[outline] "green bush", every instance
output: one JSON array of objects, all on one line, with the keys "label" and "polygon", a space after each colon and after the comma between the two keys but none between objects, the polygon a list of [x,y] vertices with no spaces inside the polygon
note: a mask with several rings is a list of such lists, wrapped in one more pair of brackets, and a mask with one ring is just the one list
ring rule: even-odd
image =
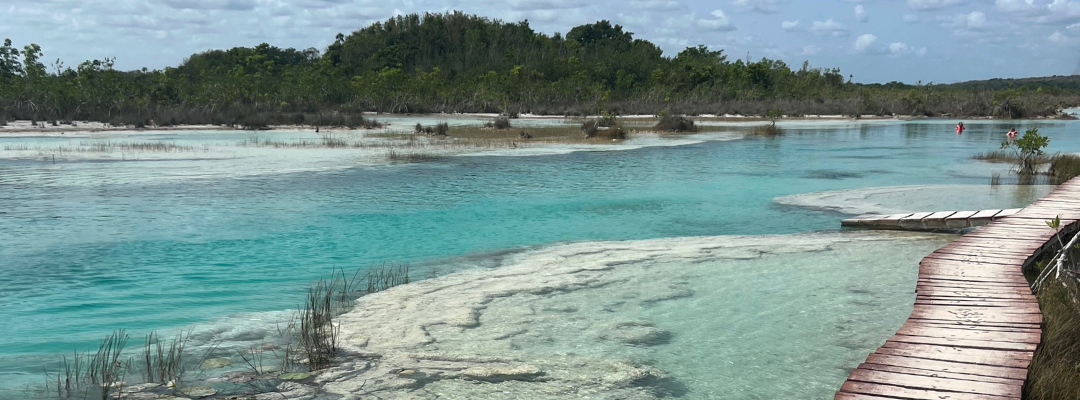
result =
[{"label": "green bush", "polygon": [[1027,130],[1023,136],[1014,140],[1007,140],[1002,143],[1000,148],[1012,150],[1018,159],[1017,165],[1019,174],[1026,175],[1031,175],[1035,173],[1038,159],[1044,154],[1044,149],[1048,146],[1049,138],[1038,133],[1038,128],[1033,127]]},{"label": "green bush", "polygon": [[664,132],[693,132],[697,130],[694,122],[690,118],[679,115],[663,115],[655,126],[653,130]]},{"label": "green bush", "polygon": [[586,138],[591,138],[596,137],[597,133],[599,129],[599,125],[598,121],[594,120],[586,120],[582,125],[581,130]]},{"label": "green bush", "polygon": [[494,120],[489,122],[485,124],[485,127],[493,129],[500,130],[510,129],[511,127],[508,117],[499,117]]}]

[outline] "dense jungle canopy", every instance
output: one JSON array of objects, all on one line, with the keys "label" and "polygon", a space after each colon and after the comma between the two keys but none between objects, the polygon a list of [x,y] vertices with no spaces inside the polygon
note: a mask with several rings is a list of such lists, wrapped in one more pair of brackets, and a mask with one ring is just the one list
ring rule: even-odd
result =
[{"label": "dense jungle canopy", "polygon": [[20,48],[6,40],[0,50],[0,118],[44,121],[95,120],[118,124],[157,125],[192,123],[239,124],[255,115],[273,115],[276,122],[302,123],[304,113],[354,113],[368,111],[396,113],[456,112],[488,112],[580,115],[603,113],[626,114],[687,113],[762,115],[777,108],[790,115],[816,114],[1028,117],[1054,115],[1062,108],[1080,105],[1080,78],[1065,77],[969,82],[951,85],[890,83],[884,84],[854,84],[836,68],[812,68],[807,62],[794,69],[782,61],[730,59],[723,51],[700,46],[689,47],[672,56],[665,55],[658,46],[606,21],[574,27],[564,35],[535,32],[526,21],[510,23],[457,12],[451,13],[397,16],[338,37],[326,50],[282,48],[266,44],[193,54],[176,67],[153,70],[120,71],[113,68],[113,59],[85,61],[71,68],[58,60],[49,66],[40,47],[33,43]]}]

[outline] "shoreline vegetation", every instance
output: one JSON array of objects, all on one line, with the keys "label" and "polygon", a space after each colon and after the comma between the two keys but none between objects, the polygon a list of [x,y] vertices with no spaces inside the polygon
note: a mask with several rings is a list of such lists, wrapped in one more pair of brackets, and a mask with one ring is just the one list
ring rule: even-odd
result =
[{"label": "shoreline vegetation", "polygon": [[[198,124],[157,125],[152,120],[146,125],[128,125],[89,120],[59,120],[55,121],[21,120],[9,120],[0,126],[0,137],[10,134],[90,132],[147,131],[222,131],[305,130],[365,130],[389,129],[403,132],[426,133],[377,121],[379,116],[405,117],[432,117],[449,119],[470,118],[486,118],[499,119],[501,114],[467,113],[395,114],[380,114],[372,112],[364,112],[356,117],[363,117],[364,124],[344,125],[326,125],[295,123],[271,124],[258,126]],[[749,115],[720,115],[706,114],[696,115],[680,114],[675,116],[689,121],[692,126],[696,122],[763,123],[769,123],[769,130],[779,129],[778,122],[836,121],[902,121],[931,119],[929,117],[906,115],[886,116],[862,115],[857,117],[841,115],[812,115],[772,117]],[[642,127],[663,119],[664,115],[629,115],[616,118]],[[598,115],[570,116],[562,115],[520,115],[516,118],[582,120],[598,120],[606,117]],[[697,130],[655,128],[636,130],[648,133],[693,133]],[[1076,120],[1075,115],[1059,114],[1034,118],[1035,119]],[[997,117],[966,117],[965,120],[1005,120]]]},{"label": "shoreline vegetation", "polygon": [[577,116],[598,115],[742,115],[766,117],[771,110],[785,110],[788,116],[824,115],[893,117],[899,115],[951,118],[1032,118],[1061,116],[1061,109],[1080,105],[1080,77],[1053,77],[940,84],[858,83],[835,68],[791,67],[779,60],[730,59],[723,51],[697,45],[665,56],[659,47],[605,20],[549,35],[532,30],[527,21],[505,22],[457,12],[402,15],[369,25],[347,35],[340,33],[326,49],[279,48],[268,44],[197,53],[173,68],[121,71],[114,68],[115,59],[87,60],[70,67],[59,60],[47,66],[43,48],[33,43],[20,48],[7,39],[0,48],[0,126],[17,119],[56,124],[90,120],[120,126],[216,125],[259,129],[273,125],[370,126],[361,113],[421,114],[444,113],[496,113],[512,118],[520,114]]},{"label": "shoreline vegetation", "polygon": [[[1060,184],[1080,175],[1080,155],[1060,152],[1052,155],[1045,153],[1050,141],[1048,137],[1040,135],[1037,127],[1029,128],[1022,137],[1014,131],[1010,133],[1007,139],[1002,142],[998,150],[988,151],[972,155],[971,159],[994,163],[1008,163],[1014,165],[1010,172],[1015,173],[1021,182],[1033,183],[1036,177],[1041,175],[1046,176],[1051,184]],[[991,187],[1000,184],[1000,174],[996,173],[991,177]]]},{"label": "shoreline vegetation", "polygon": [[[1080,263],[1076,262],[1080,254],[1080,247],[1077,243],[1078,234],[1060,236],[1050,243],[1050,249],[1023,271],[1037,299],[1043,319],[1041,341],[1030,364],[1022,398],[1026,400],[1075,399],[1080,393],[1080,364],[1076,364],[1080,356]],[[1063,230],[1066,224],[1059,218],[1046,222],[1050,229]]]}]

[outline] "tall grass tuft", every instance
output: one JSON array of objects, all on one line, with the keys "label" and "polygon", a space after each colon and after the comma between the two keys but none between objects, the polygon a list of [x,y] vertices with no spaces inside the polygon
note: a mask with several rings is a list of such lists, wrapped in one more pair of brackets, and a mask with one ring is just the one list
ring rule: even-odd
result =
[{"label": "tall grass tuft", "polygon": [[[1080,303],[1078,303],[1078,285],[1075,262],[1069,262],[1070,266],[1064,269],[1059,277],[1040,286],[1037,295],[1043,319],[1041,342],[1030,365],[1023,398],[1031,400],[1074,399],[1080,397]],[[1075,260],[1080,252],[1075,249],[1068,249],[1071,254],[1066,260]]]},{"label": "tall grass tuft", "polygon": [[422,150],[401,150],[393,148],[389,148],[386,154],[387,160],[396,162],[413,163],[432,161],[439,160],[441,157],[437,154]]},{"label": "tall grass tuft", "polygon": [[[126,344],[128,337],[124,330],[118,330],[107,336],[100,345],[96,353],[92,354],[88,352],[81,354],[76,351],[70,361],[66,355],[62,356],[55,380],[57,398],[81,398],[85,399],[99,396],[104,400],[109,398],[113,388],[119,388],[125,375],[131,368],[130,360],[121,361],[120,356]],[[52,392],[51,383],[52,379],[46,371],[46,383],[45,388],[47,393]]]},{"label": "tall grass tuft", "polygon": [[1063,183],[1076,176],[1080,176],[1080,156],[1072,154],[1058,154],[1051,158],[1048,174],[1052,176],[1055,183]]},{"label": "tall grass tuft", "polygon": [[179,331],[175,337],[167,344],[157,335],[156,331],[151,331],[146,337],[143,355],[144,371],[144,378],[146,382],[155,382],[166,383],[170,381],[180,381],[184,374],[183,356],[185,348],[192,332]]},{"label": "tall grass tuft", "polygon": [[660,132],[695,132],[697,129],[693,120],[687,117],[680,115],[662,115],[653,129]]},{"label": "tall grass tuft", "polygon": [[333,148],[342,148],[349,147],[349,143],[345,140],[335,136],[333,133],[328,132],[326,133],[321,133],[320,136],[321,142],[324,147]]},{"label": "tall grass tuft", "polygon": [[[1007,152],[1002,150],[996,150],[973,154],[971,157],[972,159],[994,163],[1015,163],[1020,161],[1020,159],[1016,154]],[[1044,155],[1039,155],[1034,158],[1035,165],[1041,165],[1052,161],[1051,157]]]},{"label": "tall grass tuft", "polygon": [[338,349],[337,344],[339,328],[333,322],[335,314],[334,302],[336,298],[335,293],[340,291],[338,286],[343,283],[335,277],[329,281],[321,280],[312,288],[308,290],[305,303],[299,310],[299,327],[294,333],[294,339],[308,361],[308,367],[312,370],[320,370],[330,367]]},{"label": "tall grass tuft", "polygon": [[363,291],[367,294],[378,292],[397,286],[409,283],[410,279],[409,274],[409,268],[408,264],[390,264],[370,268],[362,280],[367,282],[366,289]]},{"label": "tall grass tuft", "polygon": [[[76,351],[73,355],[73,358],[69,361],[65,354],[59,364],[56,377],[56,392],[58,398],[63,398],[70,397],[74,394],[80,392],[83,385],[85,363],[81,361],[85,358],[89,358],[89,354],[80,354]],[[50,392],[49,386],[51,379],[46,371],[46,392]]]},{"label": "tall grass tuft", "polygon": [[1011,163],[1015,162],[1019,159],[1013,154],[1008,153],[1002,150],[995,150],[972,154],[971,159],[995,163]]},{"label": "tall grass tuft", "polygon": [[101,389],[101,398],[104,400],[108,399],[112,388],[122,385],[123,378],[130,369],[130,361],[126,363],[120,362],[120,357],[128,339],[125,330],[121,329],[107,336],[100,345],[96,354],[91,357],[87,372],[91,384]]}]

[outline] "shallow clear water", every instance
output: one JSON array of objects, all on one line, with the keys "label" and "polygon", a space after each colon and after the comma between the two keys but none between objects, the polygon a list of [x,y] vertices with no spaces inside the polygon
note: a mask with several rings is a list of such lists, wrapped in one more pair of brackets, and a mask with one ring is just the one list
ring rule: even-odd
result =
[{"label": "shallow clear water", "polygon": [[[680,236],[778,234],[837,229],[840,214],[773,204],[774,197],[826,190],[917,184],[987,184],[995,166],[969,160],[972,153],[996,149],[1008,127],[1037,125],[1050,138],[1052,151],[1080,151],[1077,122],[971,123],[963,136],[952,134],[952,121],[843,124],[804,124],[780,137],[706,142],[683,146],[526,157],[452,157],[429,163],[367,166],[287,173],[172,180],[136,179],[142,167],[150,174],[164,173],[150,161],[104,162],[58,162],[0,159],[0,322],[0,387],[38,381],[41,361],[74,348],[89,348],[113,329],[126,328],[134,334],[214,320],[239,313],[285,310],[296,306],[306,285],[337,268],[350,269],[386,262],[411,262],[457,270],[490,260],[507,250],[567,241],[643,239]],[[223,133],[172,132],[170,141],[237,140]],[[0,137],[0,148],[6,144],[70,139]],[[1001,207],[1021,206],[1031,196],[1018,195]],[[790,341],[814,333],[793,330]],[[199,160],[175,168],[199,168]],[[64,178],[94,171],[75,181]],[[136,178],[111,177],[113,171]],[[796,302],[775,307],[801,307]]]}]

